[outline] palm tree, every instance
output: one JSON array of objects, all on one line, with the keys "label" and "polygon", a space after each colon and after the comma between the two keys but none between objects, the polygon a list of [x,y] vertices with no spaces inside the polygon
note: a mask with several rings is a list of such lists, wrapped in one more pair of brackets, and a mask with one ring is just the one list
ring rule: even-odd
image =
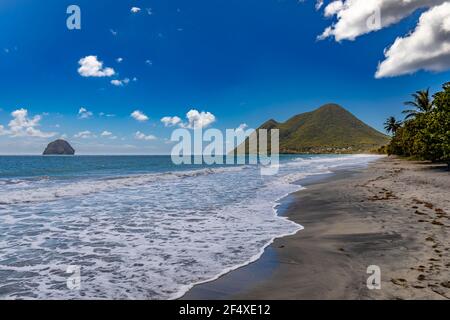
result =
[{"label": "palm tree", "polygon": [[401,121],[397,121],[395,118],[395,117],[392,116],[388,118],[384,124],[384,127],[387,132],[395,134],[400,127],[401,127],[402,123]]},{"label": "palm tree", "polygon": [[414,118],[419,115],[425,113],[427,113],[433,109],[433,100],[430,98],[429,93],[429,89],[426,90],[418,91],[412,95],[414,99],[413,101],[409,101],[404,103],[404,105],[411,106],[415,109],[405,110],[402,112],[406,115],[405,120],[409,119],[410,118]]}]

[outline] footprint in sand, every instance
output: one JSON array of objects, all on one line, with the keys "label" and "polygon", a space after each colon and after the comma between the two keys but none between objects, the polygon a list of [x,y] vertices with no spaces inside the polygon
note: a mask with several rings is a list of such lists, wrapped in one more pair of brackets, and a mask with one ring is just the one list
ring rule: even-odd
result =
[{"label": "footprint in sand", "polygon": [[398,279],[391,279],[391,281],[393,284],[405,287],[407,286],[407,280],[405,279],[400,278]]},{"label": "footprint in sand", "polygon": [[433,209],[434,207],[434,205],[430,203],[426,202],[425,201],[424,206],[429,209]]},{"label": "footprint in sand", "polygon": [[417,279],[420,281],[424,281],[426,279],[425,275],[421,274],[422,275],[419,275]]},{"label": "footprint in sand", "polygon": [[417,285],[413,285],[412,287],[416,289],[424,289],[425,287]]}]

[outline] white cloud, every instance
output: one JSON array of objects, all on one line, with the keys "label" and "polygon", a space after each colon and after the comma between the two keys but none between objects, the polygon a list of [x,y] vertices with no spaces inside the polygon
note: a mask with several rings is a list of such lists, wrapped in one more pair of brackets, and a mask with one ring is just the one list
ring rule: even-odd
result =
[{"label": "white cloud", "polygon": [[152,8],[146,8],[146,10],[148,15],[152,15],[153,13]]},{"label": "white cloud", "polygon": [[343,0],[345,1],[338,0],[330,2],[325,8],[324,13],[327,17],[336,16],[337,21],[331,26],[327,28],[319,38],[322,39],[329,37],[334,37],[336,41],[349,40],[353,40],[359,36],[375,31],[399,22],[404,18],[410,15],[416,10],[422,8],[427,8],[447,2],[449,0]]},{"label": "white cloud", "polygon": [[172,117],[167,116],[162,118],[161,121],[166,127],[173,126],[177,125],[183,128],[196,129],[203,128],[208,126],[216,121],[216,117],[212,113],[208,112],[203,112],[205,111],[200,112],[192,108],[186,115],[187,122],[182,122],[180,118],[176,116]]},{"label": "white cloud", "polygon": [[6,131],[3,125],[0,125],[0,136],[5,135],[9,134],[8,133],[7,129]]},{"label": "white cloud", "polygon": [[117,136],[113,135],[113,133],[109,131],[104,131],[101,133],[101,137],[109,138],[109,139],[113,140],[117,139]]},{"label": "white cloud", "polygon": [[130,10],[131,13],[139,13],[141,10],[141,8],[137,7],[132,7]]},{"label": "white cloud", "polygon": [[147,141],[156,140],[157,138],[153,135],[146,135],[143,133],[139,131],[138,130],[135,134],[135,138],[139,140],[143,140]]},{"label": "white cloud", "polygon": [[437,6],[422,14],[420,18],[417,26],[413,32],[406,36],[397,38],[390,48],[385,51],[385,60],[379,64],[376,74],[376,78],[389,77],[413,73],[419,70],[436,71],[443,71],[450,68],[450,1],[439,6]]},{"label": "white cloud", "polygon": [[194,129],[203,128],[208,126],[214,122],[215,122],[216,118],[215,117],[212,113],[208,112],[204,112],[204,111],[200,112],[194,109],[191,109],[186,115],[187,120],[188,118],[188,122],[186,126],[188,128]]},{"label": "white cloud", "polygon": [[241,123],[237,129],[236,127],[236,131],[245,131],[248,127],[248,125],[244,123],[242,123],[242,125]]},{"label": "white cloud", "polygon": [[93,116],[93,114],[92,112],[87,110],[86,108],[82,107],[79,110],[78,114],[78,118],[81,119],[87,119]]},{"label": "white cloud", "polygon": [[317,9],[315,10],[320,10],[322,7],[324,3],[324,0],[317,0],[316,3],[315,8]]},{"label": "white cloud", "polygon": [[161,120],[161,121],[164,125],[166,127],[174,126],[180,124],[182,120],[179,117],[175,116],[173,117],[163,117]]},{"label": "white cloud", "polygon": [[344,5],[343,1],[334,1],[325,7],[324,14],[326,17],[330,17],[337,14],[338,13],[343,9]]},{"label": "white cloud", "polygon": [[150,66],[154,65],[152,64],[154,63],[150,60],[146,60],[145,63]]},{"label": "white cloud", "polygon": [[82,131],[74,135],[75,138],[83,138],[81,139],[94,138],[95,136],[92,132],[88,131]]},{"label": "white cloud", "polygon": [[116,73],[113,68],[103,67],[103,62],[98,60],[97,56],[91,56],[87,56],[79,60],[79,66],[78,72],[81,76],[86,77],[108,77],[112,76]]},{"label": "white cloud", "polygon": [[47,138],[52,137],[57,134],[53,132],[43,132],[37,128],[40,124],[39,123],[42,118],[40,115],[37,115],[32,118],[29,118],[27,109],[22,108],[14,111],[10,115],[14,118],[8,123],[9,130],[5,130],[3,126],[0,127],[0,134],[7,134],[13,137],[22,137],[26,136],[31,137]]},{"label": "white cloud", "polygon": [[142,112],[138,110],[135,110],[135,111],[131,113],[131,117],[140,122],[144,122],[149,120],[148,116],[146,115]]},{"label": "white cloud", "polygon": [[117,115],[113,114],[109,114],[102,112],[101,113],[100,111],[99,116],[104,117],[114,117]]},{"label": "white cloud", "polygon": [[122,80],[117,79],[111,80],[111,84],[115,86],[123,86],[129,84],[130,80],[129,78],[126,78]]},{"label": "white cloud", "polygon": [[329,3],[324,10],[324,16],[329,17],[336,16],[336,21],[317,38],[321,40],[332,36],[337,41],[347,40],[351,41],[362,35],[379,30],[397,23],[412,14],[419,9],[426,9],[421,15],[415,30],[402,37],[398,37],[392,45],[384,52],[385,60],[379,63],[378,69],[375,75],[376,78],[390,77],[414,73],[420,70],[431,71],[444,71],[450,69],[450,23],[449,0],[336,0]]},{"label": "white cloud", "polygon": [[116,59],[116,62],[119,63],[123,62],[124,59],[120,57]]},{"label": "white cloud", "polygon": [[114,36],[115,36],[119,33],[118,32],[112,29],[110,29],[111,34]]}]

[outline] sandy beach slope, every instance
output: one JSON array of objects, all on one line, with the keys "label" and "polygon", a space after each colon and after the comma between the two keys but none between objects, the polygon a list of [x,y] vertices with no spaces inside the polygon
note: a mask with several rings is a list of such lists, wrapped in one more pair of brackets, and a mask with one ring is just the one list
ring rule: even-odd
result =
[{"label": "sandy beach slope", "polygon": [[[234,272],[240,276],[229,275],[202,288],[195,288],[185,298],[204,299],[212,298],[255,299],[450,299],[450,174],[443,166],[417,162],[412,162],[389,157],[377,161],[364,170],[342,171],[333,176],[319,182],[308,183],[307,189],[294,194],[286,214],[291,219],[303,225],[306,229],[293,236],[276,240],[269,251],[272,258],[261,257],[269,263],[275,266],[256,280],[250,282],[238,280],[268,264],[260,261]],[[381,270],[381,290],[369,290],[366,284],[368,276],[367,267],[371,265],[378,265]],[[221,295],[217,293],[226,287],[234,289]]]}]

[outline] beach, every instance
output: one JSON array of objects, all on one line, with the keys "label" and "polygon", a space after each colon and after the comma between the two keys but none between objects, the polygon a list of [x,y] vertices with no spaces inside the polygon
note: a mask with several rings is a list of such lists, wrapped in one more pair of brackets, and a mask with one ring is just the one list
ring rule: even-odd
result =
[{"label": "beach", "polygon": [[[372,163],[365,169],[339,169],[332,174],[305,180],[300,183],[307,188],[289,196],[282,214],[305,228],[292,236],[276,239],[258,261],[230,273],[215,281],[196,286],[182,298],[187,299],[450,299],[450,175],[445,166],[390,157],[386,157]],[[381,289],[368,290],[367,284],[368,266],[379,266],[381,273]]]},{"label": "beach", "polygon": [[[268,247],[275,239],[295,234],[304,227],[283,216],[286,197],[303,188],[297,182],[306,178],[312,179],[342,168],[355,167],[363,168],[380,157],[372,155],[283,155],[276,175],[262,176],[259,165],[175,165],[170,156],[88,156],[60,157],[22,156],[0,157],[0,235],[0,299],[150,299],[167,300],[180,298],[198,284],[220,279],[247,265],[266,261],[268,252],[278,253]],[[67,290],[67,271],[74,266],[80,269],[81,290]],[[258,278],[269,278],[266,272]]]}]

